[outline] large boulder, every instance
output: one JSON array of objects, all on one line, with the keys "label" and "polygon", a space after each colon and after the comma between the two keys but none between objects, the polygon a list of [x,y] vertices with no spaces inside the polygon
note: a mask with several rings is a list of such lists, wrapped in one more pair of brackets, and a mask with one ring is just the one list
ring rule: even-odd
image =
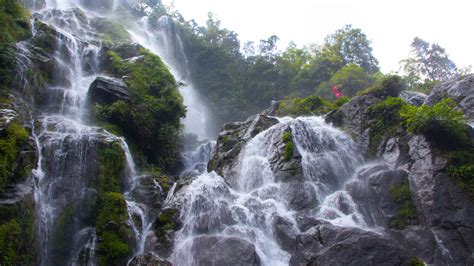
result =
[{"label": "large boulder", "polygon": [[92,102],[102,104],[110,104],[116,101],[121,100],[126,101],[130,101],[131,97],[131,94],[127,86],[122,79],[112,78],[111,77],[99,76],[94,81],[90,86],[88,96]]},{"label": "large boulder", "polygon": [[326,117],[326,122],[331,123],[335,126],[339,127],[348,132],[359,146],[362,154],[366,154],[368,150],[370,138],[370,128],[368,127],[370,118],[367,112],[368,107],[380,101],[380,99],[373,95],[369,94],[367,95],[357,96],[355,97],[335,111],[328,113]]},{"label": "large boulder", "polygon": [[191,251],[193,255],[195,265],[233,265],[237,266],[250,265],[260,265],[260,259],[255,249],[254,245],[242,239],[235,237],[204,236],[203,236],[199,236],[194,239]]},{"label": "large boulder", "polygon": [[173,265],[170,262],[161,260],[159,257],[154,254],[150,252],[151,253],[147,253],[135,256],[130,262],[128,265],[133,266],[169,266]]},{"label": "large boulder", "polygon": [[452,79],[439,85],[435,87],[427,98],[424,104],[429,105],[433,105],[440,101],[445,97],[449,97],[453,99],[457,104],[458,108],[464,112],[467,119],[470,123],[474,122],[474,73],[462,78],[459,77]]},{"label": "large boulder", "polygon": [[417,92],[407,91],[403,91],[400,93],[400,97],[409,103],[415,106],[420,106],[423,104],[427,97],[427,95],[423,93]]},{"label": "large boulder", "polygon": [[290,265],[294,266],[307,265],[407,265],[411,258],[410,252],[387,237],[376,233],[355,228],[346,228],[338,227],[328,224],[324,224],[316,226],[301,234],[297,238],[296,253],[290,258]]}]

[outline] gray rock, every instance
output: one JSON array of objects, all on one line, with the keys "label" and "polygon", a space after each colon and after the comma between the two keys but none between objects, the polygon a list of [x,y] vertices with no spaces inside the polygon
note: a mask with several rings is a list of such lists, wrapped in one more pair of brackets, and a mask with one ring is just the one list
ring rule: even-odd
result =
[{"label": "gray rock", "polygon": [[450,80],[435,87],[427,98],[424,104],[429,105],[433,105],[440,101],[445,97],[449,97],[453,99],[457,104],[458,108],[463,111],[467,119],[470,123],[474,122],[474,74],[471,74],[463,78],[458,77]]},{"label": "gray rock", "polygon": [[369,140],[369,131],[368,124],[369,118],[366,109],[371,105],[380,101],[380,99],[372,95],[365,95],[361,96],[357,96],[353,98],[347,103],[340,107],[338,110],[328,113],[325,119],[327,123],[332,123],[334,126],[339,127],[348,132],[359,146],[362,154],[366,154],[368,150]]},{"label": "gray rock", "polygon": [[152,253],[145,253],[147,254],[138,255],[133,258],[128,265],[133,266],[169,266],[173,265],[170,262],[162,260],[157,256]]},{"label": "gray rock", "polygon": [[273,221],[273,234],[276,238],[277,242],[282,248],[284,250],[290,253],[294,252],[296,245],[296,231],[293,227],[292,223],[286,219],[280,216],[276,216]]},{"label": "gray rock", "polygon": [[418,92],[406,91],[402,91],[399,96],[407,102],[415,106],[421,106],[425,101],[427,97],[427,95],[423,93]]},{"label": "gray rock", "polygon": [[408,264],[411,257],[410,252],[390,239],[381,235],[371,232],[355,228],[343,228],[327,224],[316,226],[297,237],[296,253],[290,258],[290,265],[375,265],[401,265]]},{"label": "gray rock", "polygon": [[131,94],[127,86],[122,79],[118,79],[109,77],[99,76],[94,81],[90,86],[88,94],[89,99],[94,103],[105,104],[110,104],[116,101],[121,100],[126,101],[130,101],[131,97]]},{"label": "gray rock", "polygon": [[194,256],[194,261],[195,265],[237,265],[235,266],[244,265],[260,265],[260,259],[256,252],[254,245],[242,239],[235,237],[202,236],[199,236],[194,239],[192,247],[192,252]]}]

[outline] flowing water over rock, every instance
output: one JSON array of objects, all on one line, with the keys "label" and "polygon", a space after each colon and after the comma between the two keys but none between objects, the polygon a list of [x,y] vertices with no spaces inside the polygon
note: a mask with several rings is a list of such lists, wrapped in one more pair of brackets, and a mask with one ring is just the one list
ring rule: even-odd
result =
[{"label": "flowing water over rock", "polygon": [[[235,170],[236,174],[230,183],[214,172],[202,174],[187,187],[182,190],[176,200],[182,202],[181,218],[184,226],[178,234],[172,261],[178,265],[204,265],[214,262],[241,265],[287,265],[296,243],[296,237],[300,232],[298,218],[325,220],[337,225],[367,228],[366,223],[349,194],[343,189],[346,182],[350,180],[355,170],[362,162],[362,157],[358,154],[356,146],[348,136],[323,122],[322,118],[300,118],[298,119],[284,119],[278,124],[258,134],[246,144],[241,153]],[[282,134],[288,130],[294,133],[292,139],[300,153],[303,175],[293,180],[279,180],[275,165],[281,156],[277,147],[281,144]]]}]

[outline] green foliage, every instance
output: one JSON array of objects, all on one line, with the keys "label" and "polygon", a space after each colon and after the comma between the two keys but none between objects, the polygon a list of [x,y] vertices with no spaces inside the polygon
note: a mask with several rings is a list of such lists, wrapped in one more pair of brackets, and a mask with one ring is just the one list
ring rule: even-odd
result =
[{"label": "green foliage", "polygon": [[313,95],[306,98],[296,98],[288,100],[280,101],[278,109],[275,111],[278,116],[290,115],[291,116],[300,116],[307,115],[305,116],[314,115],[319,115],[324,114],[334,109],[334,106],[330,103],[322,98],[318,96]]},{"label": "green foliage", "polygon": [[9,125],[0,136],[0,192],[4,190],[7,185],[17,182],[25,178],[28,169],[17,169],[17,161],[20,154],[20,150],[22,146],[26,143],[29,135],[25,128],[19,124],[14,122]]},{"label": "green foliage", "polygon": [[98,215],[96,223],[97,233],[100,240],[98,244],[99,265],[122,265],[126,264],[128,256],[131,255],[131,243],[130,245],[131,232],[126,223],[128,219],[127,208],[123,194],[112,192],[105,192],[99,199]]},{"label": "green foliage", "polygon": [[33,265],[35,261],[35,249],[34,245],[35,229],[35,224],[34,213],[35,215],[34,203],[30,200],[26,200],[14,204],[0,205],[0,265]]},{"label": "green foliage", "polygon": [[441,148],[452,149],[450,148],[461,147],[469,142],[469,137],[463,113],[455,109],[456,103],[449,98],[441,101],[433,106],[424,105],[419,107],[408,105],[404,106],[400,115],[405,121],[408,131],[417,134],[423,134],[429,140]]},{"label": "green foliage", "polygon": [[396,215],[393,218],[391,222],[391,226],[397,229],[403,229],[407,226],[415,221],[416,217],[416,210],[411,198],[410,188],[407,179],[399,185],[395,185],[390,188],[390,195],[393,201],[397,203],[398,207]]},{"label": "green foliage", "polygon": [[158,238],[163,239],[168,231],[172,231],[177,229],[178,226],[174,220],[176,215],[176,210],[172,209],[164,209],[160,214],[158,218],[155,223],[155,232]]},{"label": "green foliage", "polygon": [[350,65],[342,67],[339,71],[334,74],[329,81],[330,84],[338,84],[341,88],[341,92],[345,95],[351,97],[361,90],[366,88],[372,85],[374,81],[373,75],[367,74],[364,68],[354,64],[350,64]]},{"label": "green foliage", "polygon": [[95,18],[90,24],[95,28],[105,45],[110,45],[131,42],[131,38],[129,33],[125,29],[122,24],[115,20],[107,18]]},{"label": "green foliage", "polygon": [[284,144],[285,142],[284,153],[284,157],[286,161],[288,161],[293,157],[294,149],[294,144],[292,140],[292,132],[290,131],[285,131],[282,136],[282,140]]},{"label": "green foliage", "polygon": [[100,195],[106,192],[121,192],[121,179],[123,175],[125,168],[125,155],[119,143],[118,142],[114,142],[109,145],[111,146],[101,147],[98,148],[99,176],[98,174],[98,191]]},{"label": "green foliage", "polygon": [[30,36],[30,32],[29,25],[27,18],[29,15],[27,11],[23,8],[17,0],[0,0],[0,28],[2,29],[0,32],[0,47],[26,38]]},{"label": "green foliage", "polygon": [[126,82],[132,92],[131,103],[120,100],[108,105],[96,105],[95,109],[99,120],[117,126],[122,134],[144,153],[149,162],[166,169],[171,169],[179,158],[180,136],[181,129],[180,118],[184,117],[185,111],[181,96],[177,90],[177,84],[170,72],[158,56],[154,55],[147,50],[140,50],[141,58],[133,61],[125,61],[115,52],[109,51],[108,56],[111,63],[110,70],[115,76],[127,76]]},{"label": "green foliage", "polygon": [[344,96],[337,99],[337,100],[333,102],[334,106],[338,108],[339,107],[340,107],[346,103],[350,101],[350,98],[346,96]]},{"label": "green foliage", "polygon": [[409,266],[423,266],[425,265],[424,261],[417,257],[413,257],[410,259]]},{"label": "green foliage", "polygon": [[398,97],[401,92],[406,88],[406,85],[401,77],[397,75],[387,75],[382,81],[382,86],[387,94],[389,96],[394,97]]},{"label": "green foliage", "polygon": [[448,165],[447,172],[452,178],[454,178],[459,186],[474,203],[474,150],[472,140],[471,144],[465,147],[461,150],[455,151],[450,152]]}]

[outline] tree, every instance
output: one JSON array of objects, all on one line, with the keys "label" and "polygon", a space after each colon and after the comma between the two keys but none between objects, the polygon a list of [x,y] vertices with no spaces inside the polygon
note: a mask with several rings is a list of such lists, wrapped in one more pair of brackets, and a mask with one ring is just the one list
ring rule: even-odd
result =
[{"label": "tree", "polygon": [[[345,96],[351,97],[355,95],[359,91],[363,89],[367,88],[373,84],[374,80],[373,75],[366,73],[363,68],[359,66],[354,64],[349,64],[351,65],[345,66],[335,73],[331,79],[330,78],[329,84],[335,85],[339,85],[341,90]],[[327,88],[328,91],[331,88]]]},{"label": "tree", "polygon": [[347,25],[338,30],[333,34],[326,37],[324,47],[329,50],[339,55],[342,60],[344,65],[354,64],[360,66],[368,73],[374,73],[379,71],[378,62],[376,58],[372,54],[372,49],[366,35],[359,29],[353,28],[352,25]]},{"label": "tree", "polygon": [[458,73],[458,70],[454,62],[450,60],[444,48],[435,43],[431,44],[418,37],[415,37],[411,45],[411,57],[401,61],[402,65],[402,68],[406,74],[408,82],[413,85],[423,80],[436,81],[444,81],[452,77]]}]

